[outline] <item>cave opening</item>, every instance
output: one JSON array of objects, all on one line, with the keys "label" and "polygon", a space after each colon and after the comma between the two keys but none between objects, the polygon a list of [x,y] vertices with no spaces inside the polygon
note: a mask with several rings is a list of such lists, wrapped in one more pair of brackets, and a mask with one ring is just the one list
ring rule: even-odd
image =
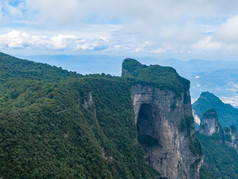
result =
[{"label": "cave opening", "polygon": [[158,139],[154,138],[156,137],[155,134],[156,134],[155,129],[155,122],[153,116],[153,107],[149,104],[143,103],[145,104],[141,104],[138,116],[137,122],[138,140],[140,144],[144,147],[150,147],[159,146],[159,144]]}]

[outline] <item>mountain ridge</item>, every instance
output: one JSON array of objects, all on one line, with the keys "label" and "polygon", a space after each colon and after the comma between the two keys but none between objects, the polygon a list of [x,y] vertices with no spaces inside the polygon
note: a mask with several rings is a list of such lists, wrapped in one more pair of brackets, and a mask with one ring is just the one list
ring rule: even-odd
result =
[{"label": "mountain ridge", "polygon": [[218,115],[220,124],[222,125],[222,127],[226,126],[228,127],[232,125],[238,126],[238,109],[235,108],[229,104],[226,104],[221,101],[218,97],[213,94],[209,92],[202,92],[200,96],[197,101],[192,104],[194,110],[197,115],[201,118],[204,112],[211,108],[214,108],[216,111]]}]

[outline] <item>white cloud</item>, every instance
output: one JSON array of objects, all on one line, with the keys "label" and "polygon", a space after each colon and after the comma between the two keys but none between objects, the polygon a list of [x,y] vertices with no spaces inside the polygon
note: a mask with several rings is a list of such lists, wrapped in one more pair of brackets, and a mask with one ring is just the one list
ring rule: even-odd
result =
[{"label": "white cloud", "polygon": [[2,7],[0,5],[0,20],[2,20]]},{"label": "white cloud", "polygon": [[197,75],[197,76],[194,77],[197,79],[201,78]]},{"label": "white cloud", "polygon": [[221,97],[221,99],[224,103],[229,104],[230,104],[235,107],[238,107],[238,96],[234,96],[232,97],[228,98],[230,97]]},{"label": "white cloud", "polygon": [[154,53],[159,53],[157,54],[162,53],[166,53],[166,50],[162,48],[157,49],[153,50],[152,50],[149,52]]},{"label": "white cloud", "polygon": [[37,48],[52,50],[57,50],[68,49],[73,51],[78,50],[102,50],[106,48],[105,44],[109,42],[104,39],[99,37],[99,38],[90,39],[79,37],[81,36],[76,34],[74,35],[65,34],[53,35],[34,35],[24,32],[16,30],[13,30],[9,32],[1,35],[0,36],[0,47],[2,48],[6,47],[11,48],[26,48],[39,49]]},{"label": "white cloud", "polygon": [[233,84],[233,87],[238,88],[238,84]]},{"label": "white cloud", "polygon": [[[1,42],[1,46],[7,46],[11,48],[44,48],[53,50],[57,49],[86,50],[107,49],[108,52],[113,53],[113,50],[122,52],[123,54],[130,53],[159,55],[172,53],[175,54],[187,54],[220,53],[237,53],[238,47],[238,15],[230,17],[238,12],[238,1],[234,0],[219,0],[215,1],[199,0],[182,0],[178,1],[170,0],[163,1],[155,0],[89,0],[22,0],[16,5],[12,5],[10,0],[4,0],[0,2],[0,14],[1,24],[14,24],[14,28],[21,32],[18,37],[15,37],[15,41],[11,40],[14,37],[2,37],[7,33],[0,33],[2,39],[7,39],[6,42]],[[120,29],[112,26],[106,29],[102,26],[96,26],[85,31],[83,29],[83,24],[112,24],[120,22]],[[30,32],[34,29],[40,29],[44,32],[36,34]],[[24,25],[25,29],[15,28],[17,22],[17,26]],[[24,37],[23,32],[27,32],[30,36]],[[56,30],[53,34],[51,29]],[[63,29],[68,32],[64,34]],[[224,23],[224,19],[229,19],[225,22]],[[148,44],[143,43],[148,42]]]},{"label": "white cloud", "polygon": [[81,18],[83,17],[79,15],[82,13],[82,9],[80,5],[80,1],[76,0],[29,0],[25,0],[25,5],[28,14],[33,14],[35,19],[36,18],[41,21],[39,22],[44,22],[56,25],[64,25],[68,24],[75,23]]},{"label": "white cloud", "polygon": [[199,126],[201,121],[200,118],[198,117],[199,116],[195,114],[193,110],[193,115],[195,123],[197,123]]},{"label": "white cloud", "polygon": [[201,51],[205,50],[205,51],[209,50],[207,51],[219,50],[221,48],[222,44],[223,43],[217,42],[212,41],[212,37],[211,36],[207,36],[209,37],[206,37],[200,40],[196,43],[192,45],[192,49],[193,48],[196,50]]},{"label": "white cloud", "polygon": [[217,35],[217,38],[225,42],[230,43],[237,43],[238,41],[238,14],[230,18],[221,26],[216,35]]}]

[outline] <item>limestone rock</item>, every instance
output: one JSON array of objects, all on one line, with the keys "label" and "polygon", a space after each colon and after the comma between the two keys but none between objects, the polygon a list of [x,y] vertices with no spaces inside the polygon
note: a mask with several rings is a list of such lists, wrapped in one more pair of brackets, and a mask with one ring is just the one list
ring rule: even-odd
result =
[{"label": "limestone rock", "polygon": [[210,136],[214,134],[219,134],[220,131],[221,133],[221,127],[218,121],[218,117],[216,111],[212,108],[208,110],[208,111],[204,113],[202,118],[201,121],[199,129],[199,133],[207,136]]}]

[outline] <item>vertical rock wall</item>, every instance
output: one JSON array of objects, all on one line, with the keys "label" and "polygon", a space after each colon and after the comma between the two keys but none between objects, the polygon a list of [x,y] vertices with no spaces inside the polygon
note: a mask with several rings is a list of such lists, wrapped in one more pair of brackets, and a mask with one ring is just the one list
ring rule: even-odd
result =
[{"label": "vertical rock wall", "polygon": [[183,131],[181,127],[182,120],[188,118],[192,118],[192,109],[190,100],[185,100],[184,98],[190,99],[189,90],[179,96],[177,96],[173,91],[167,90],[160,90],[160,89],[148,86],[144,86],[137,84],[139,85],[133,85],[131,89],[131,94],[134,106],[135,120],[138,132],[138,140],[142,145],[145,151],[145,159],[149,165],[162,174],[162,176],[172,179],[183,178],[199,178],[199,171],[202,161],[200,157],[192,153],[189,145],[196,137],[195,135],[194,124],[192,124],[189,134]]}]

